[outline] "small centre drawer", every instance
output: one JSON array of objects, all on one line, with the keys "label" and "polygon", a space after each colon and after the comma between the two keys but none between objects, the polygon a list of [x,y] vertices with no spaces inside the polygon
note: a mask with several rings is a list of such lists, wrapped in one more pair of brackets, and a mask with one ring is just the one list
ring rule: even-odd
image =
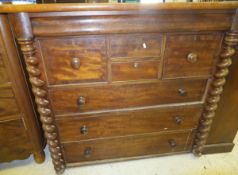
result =
[{"label": "small centre drawer", "polygon": [[107,66],[106,47],[106,43],[105,36],[83,36],[79,37],[71,38],[38,39],[44,61],[49,84],[58,84],[88,82],[99,82],[107,80]]},{"label": "small centre drawer", "polygon": [[174,78],[197,77],[209,77],[211,74],[218,56],[221,44],[222,34],[216,33],[212,33],[210,34],[186,34],[188,35],[173,34],[167,35],[166,46],[165,50],[164,61],[163,78]]},{"label": "small centre drawer", "polygon": [[150,79],[157,79],[158,77],[159,61],[134,61],[132,62],[113,62],[111,65],[112,77],[112,81],[124,81],[131,80]]},{"label": "small centre drawer", "polygon": [[191,129],[196,128],[199,119],[201,115],[202,105],[187,105],[185,106],[169,107],[146,109],[136,110],[130,111],[112,112],[108,112],[96,114],[64,117],[58,117],[56,121],[58,128],[60,136],[60,140],[64,142],[75,141],[100,138],[122,136],[155,132],[164,131],[180,130]]},{"label": "small centre drawer", "polygon": [[71,163],[93,161],[108,159],[114,159],[126,157],[133,157],[147,155],[159,154],[177,152],[189,151],[191,148],[191,132],[187,131],[171,133],[155,133],[142,135],[122,137],[105,139],[92,140],[88,141],[76,142],[71,142],[63,143],[64,155],[66,162]]},{"label": "small centre drawer", "polygon": [[201,101],[204,94],[205,89],[207,80],[168,80],[168,81],[144,83],[122,84],[118,85],[118,84],[90,86],[74,86],[51,88],[49,90],[49,94],[54,112],[57,115],[61,114],[76,113],[100,110],[116,109],[121,108],[137,107],[158,105],[165,104],[188,102]]},{"label": "small centre drawer", "polygon": [[162,41],[162,35],[160,34],[119,34],[115,35],[110,35],[109,38],[110,47],[109,48],[109,54],[110,58],[134,58],[155,57],[160,57],[161,55]]}]

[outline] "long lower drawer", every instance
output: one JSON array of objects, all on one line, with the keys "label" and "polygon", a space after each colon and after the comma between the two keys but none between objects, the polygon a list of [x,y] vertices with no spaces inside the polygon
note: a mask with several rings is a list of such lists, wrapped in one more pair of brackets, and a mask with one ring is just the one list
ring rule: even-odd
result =
[{"label": "long lower drawer", "polygon": [[205,80],[173,80],[169,81],[165,81],[149,83],[127,84],[121,84],[89,86],[66,86],[49,89],[49,94],[54,112],[57,115],[86,112],[115,109],[134,107],[139,107],[166,104],[188,102],[202,101],[207,81]]},{"label": "long lower drawer", "polygon": [[95,114],[86,115],[82,115],[67,117],[58,117],[56,121],[57,125],[58,125],[61,141],[78,141],[88,139],[110,137],[131,135],[163,131],[180,130],[196,128],[202,109],[202,105],[198,104],[199,105],[184,105],[180,106],[145,109],[127,111],[119,112],[110,112]]},{"label": "long lower drawer", "polygon": [[191,141],[192,136],[190,131],[182,131],[184,132],[168,133],[156,133],[140,135],[133,136],[121,137],[106,139],[101,139],[85,141],[77,142],[73,142],[63,143],[64,156],[66,160],[66,163],[80,163],[91,161],[97,161],[109,159],[114,159],[134,157],[140,156],[170,153],[189,151],[191,148]]}]

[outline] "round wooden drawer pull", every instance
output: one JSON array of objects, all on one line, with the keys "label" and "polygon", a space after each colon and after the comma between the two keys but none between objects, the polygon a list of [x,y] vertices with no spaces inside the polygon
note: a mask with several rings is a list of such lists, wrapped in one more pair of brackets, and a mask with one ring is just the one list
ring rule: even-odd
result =
[{"label": "round wooden drawer pull", "polygon": [[72,58],[71,63],[71,67],[74,69],[79,69],[80,67],[80,59],[75,57],[76,58]]},{"label": "round wooden drawer pull", "polygon": [[77,100],[77,104],[80,106],[85,104],[86,102],[86,98],[82,96],[80,96]]},{"label": "round wooden drawer pull", "polygon": [[146,43],[143,43],[142,45],[145,50],[147,47]]},{"label": "round wooden drawer pull", "polygon": [[175,140],[174,139],[170,139],[169,141],[168,139],[168,142],[171,147],[171,148],[175,148],[177,145]]},{"label": "round wooden drawer pull", "polygon": [[186,96],[187,95],[187,91],[185,89],[181,88],[179,89],[178,90],[178,94],[181,96]]},{"label": "round wooden drawer pull", "polygon": [[181,125],[182,121],[183,121],[181,117],[180,116],[176,116],[175,119],[175,121],[177,125]]},{"label": "round wooden drawer pull", "polygon": [[196,63],[198,59],[198,55],[194,53],[189,53],[187,57],[187,61],[190,63]]},{"label": "round wooden drawer pull", "polygon": [[92,149],[89,147],[85,149],[84,151],[84,155],[87,159],[88,158],[92,155]]},{"label": "round wooden drawer pull", "polygon": [[140,63],[136,62],[134,64],[134,68],[138,68],[139,64]]},{"label": "round wooden drawer pull", "polygon": [[82,127],[81,125],[80,132],[81,134],[86,135],[88,134],[88,127],[84,125]]}]

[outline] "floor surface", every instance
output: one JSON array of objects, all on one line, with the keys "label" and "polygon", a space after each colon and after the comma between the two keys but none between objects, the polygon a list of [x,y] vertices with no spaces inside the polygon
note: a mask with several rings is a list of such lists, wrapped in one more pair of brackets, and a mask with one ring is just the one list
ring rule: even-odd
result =
[{"label": "floor surface", "polygon": [[[67,169],[63,175],[238,175],[238,134],[234,141],[236,145],[231,153],[224,153],[220,154],[204,155],[199,158],[195,157],[191,154],[186,154],[153,158],[147,159],[128,161],[115,163],[111,163],[91,166],[80,167]],[[55,173],[51,161],[48,150],[46,148],[46,161],[42,164],[36,164],[31,156],[28,160],[20,161],[15,161],[8,163],[0,164],[0,175],[55,175]]]}]

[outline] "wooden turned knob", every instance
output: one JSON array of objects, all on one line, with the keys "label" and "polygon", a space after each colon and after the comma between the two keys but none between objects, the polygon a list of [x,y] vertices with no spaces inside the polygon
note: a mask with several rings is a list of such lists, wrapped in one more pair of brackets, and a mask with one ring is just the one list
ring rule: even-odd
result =
[{"label": "wooden turned knob", "polygon": [[190,63],[196,63],[198,58],[198,55],[194,53],[189,53],[187,57],[187,61]]},{"label": "wooden turned knob", "polygon": [[185,89],[181,88],[179,89],[178,90],[178,94],[181,96],[186,96],[187,95],[187,91]]},{"label": "wooden turned knob", "polygon": [[79,69],[80,67],[80,59],[75,57],[76,58],[72,58],[71,61],[71,67],[74,69]]},{"label": "wooden turned knob", "polygon": [[171,148],[175,148],[177,145],[175,140],[174,139],[170,139],[169,141],[168,139],[168,142],[171,147]]},{"label": "wooden turned knob", "polygon": [[87,158],[91,156],[92,154],[92,149],[89,147],[85,149],[84,152],[84,156]]},{"label": "wooden turned knob", "polygon": [[85,104],[86,102],[86,98],[82,96],[80,96],[77,100],[77,104],[80,106]]},{"label": "wooden turned knob", "polygon": [[138,68],[139,64],[138,62],[135,62],[133,66],[135,67],[133,68]]},{"label": "wooden turned knob", "polygon": [[180,116],[176,116],[175,118],[175,122],[177,125],[181,125],[182,121],[183,121],[181,117]]},{"label": "wooden turned knob", "polygon": [[143,43],[142,46],[145,50],[147,47],[146,43]]},{"label": "wooden turned knob", "polygon": [[81,134],[86,135],[88,134],[88,127],[84,125],[85,126],[81,126],[80,131]]}]

